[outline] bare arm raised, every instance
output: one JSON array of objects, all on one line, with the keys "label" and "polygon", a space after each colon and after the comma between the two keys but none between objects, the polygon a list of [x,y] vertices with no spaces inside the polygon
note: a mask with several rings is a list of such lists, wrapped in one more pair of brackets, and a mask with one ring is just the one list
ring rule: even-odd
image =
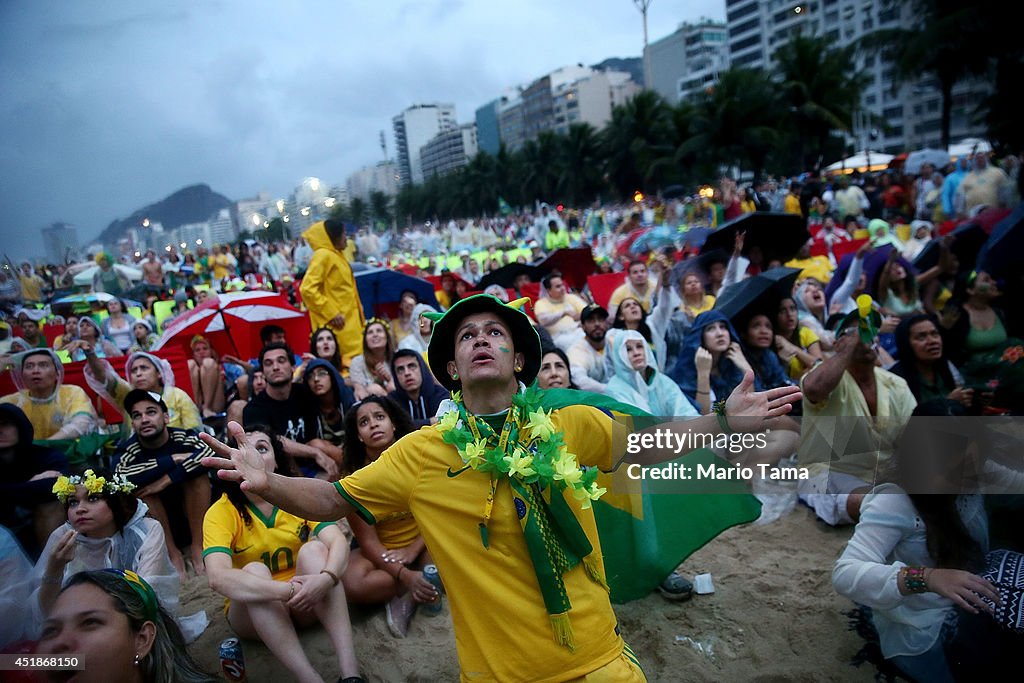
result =
[{"label": "bare arm raised", "polygon": [[237,422],[229,422],[227,432],[236,440],[238,447],[232,448],[207,434],[200,434],[200,438],[220,457],[206,457],[201,461],[204,466],[218,470],[217,476],[224,480],[238,482],[243,490],[254,493],[287,512],[309,520],[335,521],[355,511],[337,492],[332,483],[322,480],[284,476],[266,471],[263,458],[253,447],[243,429]]}]

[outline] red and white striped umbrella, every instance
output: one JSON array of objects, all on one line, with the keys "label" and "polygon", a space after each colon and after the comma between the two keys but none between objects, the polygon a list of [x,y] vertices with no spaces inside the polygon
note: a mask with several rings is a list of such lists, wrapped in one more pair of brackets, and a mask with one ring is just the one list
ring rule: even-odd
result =
[{"label": "red and white striped umbrella", "polygon": [[157,350],[173,345],[181,345],[189,355],[192,339],[198,335],[205,337],[220,354],[231,354],[243,359],[255,358],[261,349],[260,330],[265,324],[274,324],[283,328],[290,345],[301,352],[308,343],[310,328],[308,314],[292,307],[284,297],[276,292],[254,291],[226,293],[212,296],[202,304],[166,324],[165,330],[153,349]]}]

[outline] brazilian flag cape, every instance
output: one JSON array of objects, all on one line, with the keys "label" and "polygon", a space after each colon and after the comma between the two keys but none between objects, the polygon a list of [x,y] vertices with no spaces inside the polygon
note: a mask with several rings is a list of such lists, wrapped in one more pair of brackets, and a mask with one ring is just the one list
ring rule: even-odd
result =
[{"label": "brazilian flag cape", "polygon": [[[762,506],[743,481],[714,481],[711,494],[705,481],[676,481],[658,486],[665,493],[653,493],[657,483],[645,479],[634,483],[637,492],[616,492],[610,473],[600,473],[597,484],[609,490],[593,505],[604,561],[605,576],[613,603],[622,603],[641,598],[652,592],[680,563],[728,528],[757,520]],[[570,389],[552,389],[539,392],[544,410],[553,410],[571,405],[588,405],[593,406],[639,430],[662,422],[635,407],[615,401],[603,395]],[[698,465],[706,467],[712,463],[730,468],[729,463],[708,449],[697,449],[670,462],[688,465],[694,473]]]}]

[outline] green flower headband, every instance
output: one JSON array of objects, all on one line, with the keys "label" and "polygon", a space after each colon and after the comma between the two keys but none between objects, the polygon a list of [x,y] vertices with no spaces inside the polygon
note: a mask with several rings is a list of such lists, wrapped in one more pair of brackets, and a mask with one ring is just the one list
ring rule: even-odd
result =
[{"label": "green flower headband", "polygon": [[110,481],[101,476],[97,476],[92,469],[87,469],[83,475],[59,476],[51,491],[56,495],[59,501],[64,504],[75,495],[77,486],[81,485],[85,487],[88,493],[93,495],[103,493],[111,494],[122,493],[129,493],[137,487],[122,475],[114,475]]}]

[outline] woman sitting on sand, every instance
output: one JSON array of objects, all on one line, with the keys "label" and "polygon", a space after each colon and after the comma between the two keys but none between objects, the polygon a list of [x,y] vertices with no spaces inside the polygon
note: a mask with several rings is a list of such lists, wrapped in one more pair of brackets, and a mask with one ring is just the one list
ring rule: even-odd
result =
[{"label": "woman sitting on sand", "polygon": [[[395,637],[405,637],[417,604],[437,600],[438,596],[434,586],[423,578],[422,567],[432,562],[411,513],[406,512],[382,519],[372,526],[354,513],[348,517],[358,547],[353,550],[342,580],[349,600],[354,603],[373,604],[386,603],[387,625]],[[375,461],[383,452],[400,438],[413,430],[409,416],[393,401],[385,397],[370,396],[347,413],[345,423],[345,471],[350,474]]]},{"label": "woman sitting on sand", "polygon": [[[322,683],[323,679],[313,667],[301,646],[296,629],[319,621],[328,633],[335,648],[343,680],[349,683],[361,681],[352,643],[352,633],[345,593],[339,579],[348,558],[348,543],[338,526],[332,522],[312,523],[281,510],[254,494],[242,491],[238,484],[221,481],[225,493],[207,511],[204,521],[204,559],[210,587],[228,598],[225,613],[230,626],[241,638],[260,639],[297,681]],[[249,425],[243,437],[261,454],[267,471],[295,477],[294,464],[273,432],[267,427]]]},{"label": "woman sitting on sand", "polygon": [[[982,495],[960,492],[968,480],[977,475],[976,461],[989,450],[957,402],[942,400],[923,404],[913,411],[916,418],[942,417],[942,432],[936,432],[937,419],[910,422],[900,441],[903,446],[894,460],[893,483],[880,484],[864,497],[854,535],[833,568],[832,579],[836,592],[872,609],[872,620],[877,631],[882,655],[912,680],[934,682],[996,680],[995,674],[1017,669],[1024,634],[1000,628],[990,614],[1000,599],[993,585],[978,574],[985,569],[989,540],[987,515]],[[948,478],[951,471],[959,475],[954,482]]]}]

